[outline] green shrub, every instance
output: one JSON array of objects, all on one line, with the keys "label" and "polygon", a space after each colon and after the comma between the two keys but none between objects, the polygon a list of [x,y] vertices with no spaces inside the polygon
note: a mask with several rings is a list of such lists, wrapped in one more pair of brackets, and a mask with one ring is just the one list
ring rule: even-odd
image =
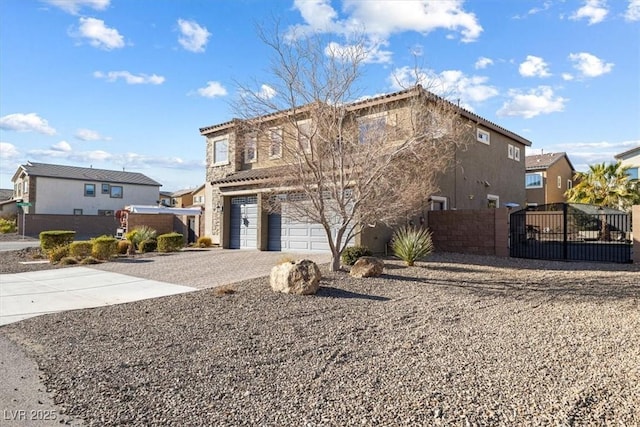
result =
[{"label": "green shrub", "polygon": [[147,240],[155,239],[157,235],[157,231],[149,226],[143,225],[135,228],[125,234],[126,239],[130,241],[132,244],[131,250],[134,251],[137,247],[138,249],[141,242]]},{"label": "green shrub", "polygon": [[117,253],[122,255],[126,254],[129,250],[130,245],[131,247],[131,242],[127,240],[121,240],[117,242]]},{"label": "green shrub", "polygon": [[46,251],[48,260],[49,259],[50,263],[54,264],[60,262],[64,258],[69,256],[69,245],[62,245],[50,249]]},{"label": "green shrub", "polygon": [[169,233],[158,236],[157,243],[158,243],[157,248],[159,252],[168,252],[179,251],[184,245],[184,237],[181,233],[172,232],[174,233]]},{"label": "green shrub", "polygon": [[154,239],[147,239],[149,240],[144,240],[139,243],[138,250],[142,253],[152,252],[156,250],[157,246],[157,241]]},{"label": "green shrub", "polygon": [[100,261],[92,256],[89,256],[89,257],[82,259],[79,263],[82,265],[88,265],[99,264],[100,262]]},{"label": "green shrub", "polygon": [[69,246],[69,256],[74,257],[81,258],[85,258],[91,255],[92,251],[93,243],[90,241],[74,241]]},{"label": "green shrub", "polygon": [[434,248],[431,234],[427,229],[412,227],[402,227],[394,233],[391,244],[394,255],[403,260],[409,266],[414,265],[415,261],[424,257],[432,253]]},{"label": "green shrub", "polygon": [[102,260],[107,260],[114,256],[117,252],[117,241],[114,237],[108,236],[100,236],[92,240],[93,246],[91,255],[95,258]]},{"label": "green shrub", "polygon": [[61,259],[60,258],[59,264],[64,265],[74,265],[78,264],[78,260],[74,257],[70,256],[66,256]]},{"label": "green shrub", "polygon": [[203,236],[204,237],[200,237],[197,239],[196,246],[197,246],[201,248],[207,248],[212,246],[212,241],[211,237],[207,237]]},{"label": "green shrub", "polygon": [[355,264],[358,259],[363,256],[371,256],[372,252],[368,248],[364,246],[353,246],[345,248],[342,252],[341,259],[343,264],[351,266]]},{"label": "green shrub", "polygon": [[51,249],[63,246],[67,246],[72,243],[75,235],[75,231],[54,230],[50,231],[44,231],[39,234],[40,244],[42,250],[47,254]]},{"label": "green shrub", "polygon": [[2,234],[9,233],[13,233],[17,231],[17,224],[15,219],[0,218],[0,233]]}]

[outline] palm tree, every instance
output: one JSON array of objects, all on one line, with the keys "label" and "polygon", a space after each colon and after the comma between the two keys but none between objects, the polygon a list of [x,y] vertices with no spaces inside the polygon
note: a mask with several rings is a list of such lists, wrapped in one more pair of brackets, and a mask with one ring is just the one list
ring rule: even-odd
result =
[{"label": "palm tree", "polygon": [[[622,166],[620,162],[607,165],[605,163],[590,165],[588,172],[577,172],[574,177],[576,185],[564,194],[569,202],[589,204],[628,211],[634,203],[640,203],[640,186],[637,180],[631,180],[627,171],[629,166]],[[605,216],[603,215],[601,235],[602,240],[609,240],[610,232]]]}]

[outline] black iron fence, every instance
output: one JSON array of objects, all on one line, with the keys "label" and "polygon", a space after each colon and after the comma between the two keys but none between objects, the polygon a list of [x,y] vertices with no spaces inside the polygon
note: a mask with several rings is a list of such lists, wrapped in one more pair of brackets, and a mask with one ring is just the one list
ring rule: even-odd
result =
[{"label": "black iron fence", "polygon": [[564,203],[531,207],[512,213],[510,217],[510,253],[512,257],[557,260],[600,261],[605,262],[628,263],[632,262],[632,235],[630,215],[614,209],[588,205]]}]

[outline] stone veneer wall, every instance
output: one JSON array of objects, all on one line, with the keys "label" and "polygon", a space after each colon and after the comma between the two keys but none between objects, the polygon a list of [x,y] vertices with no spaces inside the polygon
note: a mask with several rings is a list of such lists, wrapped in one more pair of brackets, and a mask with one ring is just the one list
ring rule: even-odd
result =
[{"label": "stone veneer wall", "polygon": [[504,257],[509,257],[508,239],[509,227],[508,221],[509,217],[509,210],[505,208],[497,209],[457,210],[435,211],[428,212],[428,227],[432,230],[435,250],[441,252],[451,252],[481,255],[492,255]]}]

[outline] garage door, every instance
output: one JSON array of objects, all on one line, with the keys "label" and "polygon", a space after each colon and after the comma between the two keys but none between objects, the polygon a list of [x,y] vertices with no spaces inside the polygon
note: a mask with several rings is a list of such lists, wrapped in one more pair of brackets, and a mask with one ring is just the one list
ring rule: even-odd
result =
[{"label": "garage door", "polygon": [[[286,203],[282,205],[282,213],[274,213],[269,215],[268,234],[268,249],[275,251],[312,251],[325,252],[330,251],[330,249],[325,230],[319,223],[298,220],[293,213],[287,215]],[[332,230],[332,238],[335,239],[338,230]]]},{"label": "garage door", "polygon": [[248,196],[246,197],[235,197],[231,199],[230,226],[230,236],[229,247],[233,249],[257,249],[257,227],[258,217],[257,196]]}]

